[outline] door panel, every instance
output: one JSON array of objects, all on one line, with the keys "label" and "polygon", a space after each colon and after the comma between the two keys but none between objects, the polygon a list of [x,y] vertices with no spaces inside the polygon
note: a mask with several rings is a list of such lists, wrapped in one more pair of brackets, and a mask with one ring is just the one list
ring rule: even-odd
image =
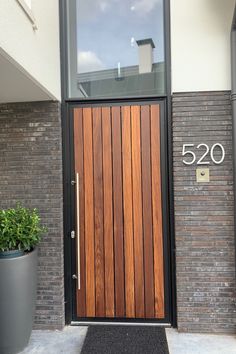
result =
[{"label": "door panel", "polygon": [[131,145],[131,122],[130,107],[122,107],[122,152],[123,174],[123,209],[125,217],[124,218],[124,239],[125,261],[125,290],[126,312],[126,317],[135,317],[135,296],[134,283],[135,285],[134,276],[134,250],[133,227],[133,204],[132,181],[132,161],[131,152],[132,154]]},{"label": "door panel", "polygon": [[95,214],[94,225],[94,233],[95,255],[95,279],[96,317],[104,317],[105,310],[104,275],[104,230],[103,226],[104,224],[103,219],[104,215],[103,210],[103,162],[102,151],[103,153],[102,144],[102,125],[101,108],[99,107],[93,109],[93,154],[94,176],[94,210]]},{"label": "door panel", "polygon": [[[80,208],[79,213],[80,222],[78,226],[80,230],[79,229],[80,243],[80,269],[82,270],[80,273],[80,296],[77,296],[76,302],[77,306],[80,310],[80,316],[85,318],[86,314],[86,288],[85,283],[86,285],[85,278],[85,251],[84,253],[85,247],[85,222],[84,203],[85,197],[84,192],[84,188],[80,188],[79,199]],[[82,110],[74,110],[74,130],[77,134],[74,134],[74,140],[75,162],[75,169],[79,174],[80,181],[80,185],[84,186],[84,147],[83,140],[84,142],[83,135],[83,114]],[[78,237],[78,235],[75,236]]]},{"label": "door panel", "polygon": [[149,117],[149,106],[141,106],[141,128],[142,160],[142,187],[143,209],[143,227],[144,249],[144,262],[145,284],[145,298],[150,300],[145,302],[145,306],[146,316],[152,318],[154,317],[155,310],[154,307],[154,271],[153,266],[154,262],[153,249],[153,238],[152,215],[152,203],[151,166],[151,123]]},{"label": "door panel", "polygon": [[[85,224],[85,236],[84,234],[85,242],[85,266],[84,270],[81,266],[81,272],[85,270],[85,278],[86,310],[86,316],[91,317],[96,316],[95,307],[95,256],[94,233],[94,178],[93,174],[94,170],[93,157],[93,133],[92,110],[91,108],[85,108],[80,116],[83,116],[84,154],[84,202]],[[80,210],[83,209],[83,201],[80,205]],[[80,248],[81,249],[77,251],[81,253],[84,251]],[[76,171],[80,174],[81,175],[80,171]],[[81,189],[82,187],[81,182],[80,184]]]},{"label": "door panel", "polygon": [[135,310],[137,318],[141,318],[145,317],[144,312],[144,283],[143,250],[143,231],[142,208],[142,201],[141,178],[141,147],[140,112],[140,106],[131,106],[131,133],[132,155],[132,176],[133,184],[132,188],[133,196],[133,222],[134,246],[135,286]]},{"label": "door panel", "polygon": [[124,283],[124,259],[123,236],[123,217],[122,194],[122,176],[121,133],[121,127],[120,106],[111,107],[112,142],[113,168],[113,211],[114,219],[113,223],[114,237],[114,254],[115,298],[115,307],[116,311],[115,316],[118,317],[125,317]]},{"label": "door panel", "polygon": [[79,218],[78,223],[79,235],[78,260],[80,264],[80,285],[77,290],[77,317],[136,318],[154,318],[161,319],[165,317],[164,305],[164,273],[163,250],[162,211],[160,144],[160,108],[158,104],[144,105],[78,108],[74,108],[74,141],[75,173],[79,173],[79,201],[78,210]]},{"label": "door panel", "polygon": [[110,108],[105,106],[102,110],[102,127],[103,149],[103,184],[104,206],[104,246],[105,268],[105,301],[106,317],[114,317],[115,313],[114,302],[114,248],[113,239],[114,235],[113,230],[113,198],[112,167],[112,146],[111,129]]},{"label": "door panel", "polygon": [[153,237],[154,259],[154,274],[155,296],[155,317],[160,318],[164,317],[164,289],[163,285],[164,281],[163,262],[163,240],[162,219],[161,196],[161,181],[160,158],[160,125],[159,118],[157,119],[160,115],[159,106],[152,105],[151,108],[151,148],[152,170],[152,203],[153,225]]}]

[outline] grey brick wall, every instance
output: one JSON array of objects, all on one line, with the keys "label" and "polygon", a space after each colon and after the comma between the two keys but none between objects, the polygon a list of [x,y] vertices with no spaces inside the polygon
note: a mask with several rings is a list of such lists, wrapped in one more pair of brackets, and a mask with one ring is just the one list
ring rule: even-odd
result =
[{"label": "grey brick wall", "polygon": [[64,291],[63,268],[63,205],[62,182],[62,160],[60,104],[55,102],[39,102],[35,103],[1,104],[0,108],[0,208],[6,208],[15,205],[15,201],[21,201],[25,206],[38,208],[43,222],[48,227],[48,232],[43,238],[39,248],[39,258],[38,283],[37,304],[35,320],[35,328],[62,328],[64,324]]},{"label": "grey brick wall", "polygon": [[[182,93],[173,95],[173,144],[174,176],[175,220],[176,244],[177,288],[177,301],[178,327],[180,331],[199,332],[209,332],[236,333],[236,312],[234,238],[234,205],[232,155],[232,123],[230,97],[230,92],[206,92],[204,93]],[[190,166],[184,165],[182,161],[182,145],[188,143],[205,143],[211,146],[219,141],[225,148],[226,154],[224,162],[220,165],[215,165],[212,161],[209,166],[210,170],[210,183],[197,183],[195,174],[196,170],[196,163]],[[196,154],[199,158],[204,150],[199,150]]]}]

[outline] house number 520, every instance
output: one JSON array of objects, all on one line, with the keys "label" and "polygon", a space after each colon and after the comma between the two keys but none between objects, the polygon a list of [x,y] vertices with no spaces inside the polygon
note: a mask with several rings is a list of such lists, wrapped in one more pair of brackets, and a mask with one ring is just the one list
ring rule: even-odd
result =
[{"label": "house number 520", "polygon": [[[201,157],[198,159],[197,164],[198,165],[206,164],[210,164],[210,162],[206,160],[207,156],[210,151],[210,157],[213,162],[214,163],[219,165],[220,164],[224,161],[225,157],[225,150],[222,144],[218,143],[214,144],[210,149],[208,145],[203,143],[202,143],[198,145],[197,145],[196,149],[201,149],[199,148],[205,149],[205,150]],[[196,155],[193,150],[194,150],[195,145],[193,144],[183,144],[182,155],[183,156],[188,157],[188,159],[187,160],[183,159],[183,163],[186,165],[192,165],[196,160]],[[217,160],[215,155],[217,150],[220,151],[220,157],[217,156]]]}]

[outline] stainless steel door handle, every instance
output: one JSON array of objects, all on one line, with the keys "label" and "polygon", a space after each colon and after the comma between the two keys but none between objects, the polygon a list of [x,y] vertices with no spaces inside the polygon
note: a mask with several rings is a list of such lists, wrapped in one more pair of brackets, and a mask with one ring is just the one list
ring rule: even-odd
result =
[{"label": "stainless steel door handle", "polygon": [[80,280],[80,206],[79,195],[80,197],[79,173],[76,173],[76,224],[77,230],[76,228],[77,244],[77,275],[78,273],[77,286],[77,287],[79,291],[81,287]]}]

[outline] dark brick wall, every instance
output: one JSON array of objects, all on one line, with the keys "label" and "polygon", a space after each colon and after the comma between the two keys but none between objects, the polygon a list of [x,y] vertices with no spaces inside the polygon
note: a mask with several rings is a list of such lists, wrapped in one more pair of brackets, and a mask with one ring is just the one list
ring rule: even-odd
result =
[{"label": "dark brick wall", "polygon": [[[206,93],[182,93],[173,95],[173,141],[175,220],[176,248],[177,278],[177,301],[178,327],[180,331],[199,332],[211,332],[236,333],[236,312],[234,238],[234,203],[232,157],[232,122],[230,96],[230,92],[208,92]],[[215,165],[211,162],[209,166],[210,170],[210,183],[197,183],[195,174],[197,165],[185,166],[182,161],[182,145],[186,143],[205,143],[211,146],[219,141],[225,148],[227,156],[221,165]],[[196,155],[201,157],[200,150]]]},{"label": "dark brick wall", "polygon": [[[177,297],[178,327],[180,331],[235,333],[236,327],[235,261],[234,250],[232,144],[232,118],[229,92],[200,93],[174,94],[173,99],[173,141],[175,216],[177,275]],[[62,328],[64,324],[63,238],[62,154],[61,139],[60,104],[53,102],[41,102],[37,103],[5,104],[0,106],[0,208],[14,206],[16,201],[22,201],[26,206],[39,208],[42,220],[48,226],[48,232],[44,237],[39,248],[39,281],[35,322],[35,328]],[[206,143],[210,145],[217,142],[222,143],[226,150],[226,157],[223,165],[210,164],[210,184],[197,184],[195,175],[196,165],[187,166],[182,163],[181,149],[183,143]]]},{"label": "dark brick wall", "polygon": [[21,201],[25,206],[38,208],[43,222],[47,227],[48,231],[41,241],[39,249],[39,262],[37,304],[35,322],[35,328],[62,328],[64,324],[64,292],[63,269],[63,205],[62,182],[62,160],[60,104],[55,102],[41,102],[37,103],[0,104],[0,208],[6,208],[15,205],[15,201]]}]

